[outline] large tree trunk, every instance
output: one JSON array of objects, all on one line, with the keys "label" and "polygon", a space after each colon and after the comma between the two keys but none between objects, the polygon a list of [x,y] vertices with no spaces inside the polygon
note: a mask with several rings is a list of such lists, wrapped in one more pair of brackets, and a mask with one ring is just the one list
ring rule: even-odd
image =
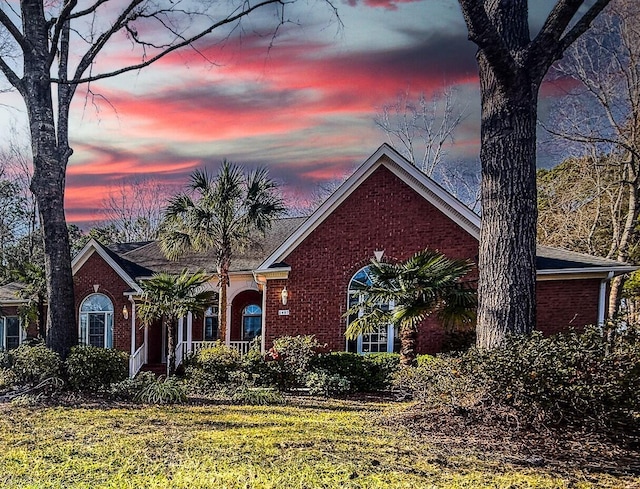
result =
[{"label": "large tree trunk", "polygon": [[37,202],[44,239],[45,267],[49,304],[47,316],[47,345],[65,358],[78,337],[75,316],[74,295],[69,242],[64,210],[64,192],[66,165],[71,153],[67,145],[58,145],[47,61],[48,55],[48,31],[42,2],[37,0],[25,0],[22,5],[23,12],[25,36],[30,40],[32,49],[24,54],[24,98],[27,106],[32,144],[34,173],[31,183],[31,188]]},{"label": "large tree trunk", "polygon": [[536,144],[537,84],[531,80],[525,69],[519,70],[512,85],[505,86],[499,82],[494,67],[489,64],[480,50],[478,56],[482,101],[481,161],[482,167],[482,221],[480,234],[477,345],[482,348],[494,348],[502,343],[506,335],[532,332],[536,322],[536,231],[537,211],[536,170]]}]

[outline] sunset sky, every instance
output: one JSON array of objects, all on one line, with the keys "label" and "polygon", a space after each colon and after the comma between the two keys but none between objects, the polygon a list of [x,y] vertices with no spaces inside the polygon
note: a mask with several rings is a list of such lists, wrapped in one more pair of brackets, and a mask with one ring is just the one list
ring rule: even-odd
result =
[{"label": "sunset sky", "polygon": [[[199,54],[190,49],[179,52],[142,71],[91,84],[92,98],[85,97],[86,88],[77,93],[72,113],[71,144],[75,151],[67,172],[66,210],[68,220],[86,227],[92,224],[109,189],[145,176],[170,185],[177,192],[194,169],[205,166],[214,172],[224,158],[251,167],[264,164],[281,184],[288,200],[305,200],[320,183],[342,178],[387,140],[373,120],[383,105],[393,103],[402,90],[416,96],[423,91],[428,98],[448,86],[455,86],[468,115],[456,133],[456,143],[446,157],[462,166],[476,160],[479,147],[479,98],[474,46],[468,41],[462,16],[456,0],[347,0],[337,5],[342,26],[321,2],[299,2],[287,12],[296,23],[285,24],[270,50],[271,36],[256,36],[251,28],[221,45],[214,38],[198,46]],[[24,125],[24,105],[14,94],[0,95],[0,118],[4,132],[10,125]],[[539,25],[554,2],[550,0],[530,1],[532,26]],[[99,62],[116,66],[130,55],[124,42]],[[553,88],[546,88],[543,97],[554,96]],[[543,117],[547,104],[540,105]]]}]

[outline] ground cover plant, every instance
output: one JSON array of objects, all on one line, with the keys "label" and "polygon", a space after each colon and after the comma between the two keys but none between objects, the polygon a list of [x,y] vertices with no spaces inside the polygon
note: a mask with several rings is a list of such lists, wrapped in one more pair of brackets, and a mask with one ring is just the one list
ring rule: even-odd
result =
[{"label": "ground cover plant", "polygon": [[23,408],[0,403],[0,485],[7,488],[101,488],[105,487],[188,488],[222,487],[226,489],[245,488],[487,488],[618,488],[640,483],[638,478],[586,472],[574,464],[533,467],[526,463],[526,454],[510,453],[508,457],[473,450],[469,447],[455,451],[443,450],[441,445],[413,435],[399,425],[385,426],[383,420],[394,419],[408,406],[378,402],[292,399],[287,406],[254,407],[225,405],[140,407],[123,405],[106,408],[100,406]]}]

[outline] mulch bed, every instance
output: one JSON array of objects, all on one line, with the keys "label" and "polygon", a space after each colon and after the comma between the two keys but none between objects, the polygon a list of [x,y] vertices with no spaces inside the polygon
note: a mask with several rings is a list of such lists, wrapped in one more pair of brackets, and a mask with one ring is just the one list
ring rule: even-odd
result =
[{"label": "mulch bed", "polygon": [[384,424],[402,426],[436,450],[444,460],[457,456],[472,456],[482,460],[528,467],[543,467],[560,472],[577,467],[587,472],[606,473],[617,476],[640,476],[640,447],[637,437],[632,437],[630,433],[621,433],[617,443],[599,433],[583,428],[567,426],[553,427],[523,423],[518,417],[517,413],[509,408],[493,406],[477,406],[462,411],[449,408],[429,408],[416,404],[406,410],[394,413],[383,420]]}]

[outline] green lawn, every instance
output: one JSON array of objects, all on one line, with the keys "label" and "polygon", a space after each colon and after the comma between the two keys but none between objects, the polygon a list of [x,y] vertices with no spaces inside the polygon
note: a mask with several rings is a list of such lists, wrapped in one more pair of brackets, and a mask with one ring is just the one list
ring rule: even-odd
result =
[{"label": "green lawn", "polygon": [[387,428],[375,422],[388,410],[398,408],[381,403],[320,401],[297,406],[257,407],[227,406],[196,406],[117,408],[28,408],[0,405],[0,487],[147,488],[409,488],[539,488],[633,487],[634,480],[578,472],[555,474],[551,470],[525,468],[501,464],[486,457],[435,454],[432,446],[406,436],[402,430]]}]

